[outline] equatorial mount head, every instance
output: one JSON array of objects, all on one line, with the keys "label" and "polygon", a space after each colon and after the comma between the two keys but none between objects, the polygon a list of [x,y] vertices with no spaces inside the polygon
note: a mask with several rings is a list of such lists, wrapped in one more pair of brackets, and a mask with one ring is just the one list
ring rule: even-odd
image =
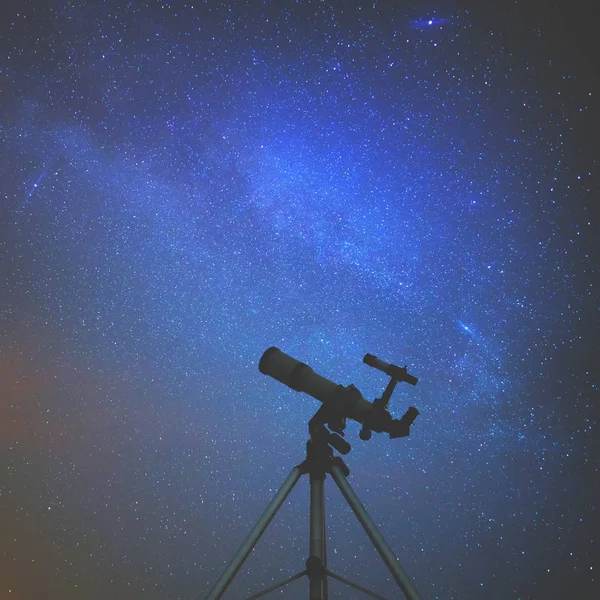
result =
[{"label": "equatorial mount head", "polygon": [[390,397],[397,383],[403,381],[415,386],[419,379],[407,372],[407,368],[387,363],[370,354],[365,355],[363,361],[368,365],[383,371],[391,378],[381,398],[368,402],[353,384],[346,386],[336,384],[317,374],[307,365],[298,361],[273,346],[263,354],[259,363],[259,372],[270,376],[296,391],[304,392],[324,403],[311,421],[312,426],[327,426],[333,433],[327,442],[343,454],[350,451],[350,445],[342,439],[348,417],[362,424],[360,439],[369,440],[373,432],[387,432],[391,438],[407,437],[410,432],[410,427],[419,413],[416,408],[410,407],[400,419],[394,419],[388,411]]}]

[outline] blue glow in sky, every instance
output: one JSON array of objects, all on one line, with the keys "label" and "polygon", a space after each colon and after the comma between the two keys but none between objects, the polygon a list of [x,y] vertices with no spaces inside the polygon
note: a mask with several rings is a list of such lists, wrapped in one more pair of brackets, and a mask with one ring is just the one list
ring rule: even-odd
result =
[{"label": "blue glow in sky", "polygon": [[420,29],[422,30],[434,28],[439,28],[452,22],[449,18],[445,18],[432,16],[430,17],[416,19],[411,21],[411,27],[415,29]]},{"label": "blue glow in sky", "polygon": [[473,335],[473,332],[472,327],[466,324],[459,320],[458,323],[463,330],[468,333],[472,335]]}]

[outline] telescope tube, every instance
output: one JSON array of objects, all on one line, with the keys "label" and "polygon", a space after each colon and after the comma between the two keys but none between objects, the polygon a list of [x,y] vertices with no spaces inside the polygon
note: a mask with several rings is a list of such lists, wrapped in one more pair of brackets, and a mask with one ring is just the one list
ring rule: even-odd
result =
[{"label": "telescope tube", "polygon": [[[365,399],[354,385],[345,386],[336,384],[314,372],[309,366],[284,353],[274,346],[265,351],[259,362],[259,368],[260,372],[273,378],[296,391],[306,393],[329,407],[329,416],[348,418],[364,425],[370,430],[380,433],[385,432],[389,433],[391,437],[404,437],[409,435],[409,428],[418,412],[412,407],[401,420],[395,420],[385,408],[377,406]],[[407,374],[405,369],[379,361],[381,365],[385,365],[395,371],[397,368],[404,381]],[[417,380],[409,375],[411,379]],[[374,365],[379,368],[379,364]]]},{"label": "telescope tube", "polygon": [[[259,362],[259,368],[260,372],[277,380],[296,391],[303,392],[329,406],[333,410],[346,417],[361,423],[372,419],[375,412],[372,403],[365,399],[357,388],[351,384],[347,387],[336,384],[314,372],[309,366],[284,353],[275,347],[271,347],[265,351]],[[382,431],[381,427],[374,425],[373,430]],[[387,417],[392,420],[388,413]],[[386,420],[384,427],[388,424]]]},{"label": "telescope tube", "polygon": [[277,380],[296,391],[303,392],[324,403],[332,398],[338,385],[317,374],[307,365],[298,361],[275,347],[271,347],[263,353],[259,363],[259,371]]}]

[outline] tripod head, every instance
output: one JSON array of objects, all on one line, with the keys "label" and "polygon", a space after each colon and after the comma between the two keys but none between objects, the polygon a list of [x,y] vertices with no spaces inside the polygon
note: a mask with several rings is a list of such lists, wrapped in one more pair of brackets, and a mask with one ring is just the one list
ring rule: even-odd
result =
[{"label": "tripod head", "polygon": [[407,437],[410,432],[410,427],[419,413],[416,408],[410,407],[400,419],[394,419],[388,410],[390,397],[397,383],[403,381],[415,386],[418,379],[407,372],[407,368],[387,363],[370,354],[365,355],[363,362],[386,373],[391,378],[381,398],[368,402],[353,384],[346,386],[338,385],[317,374],[307,365],[298,361],[273,346],[265,351],[259,363],[259,372],[270,376],[296,391],[304,392],[324,403],[310,421],[313,427],[326,425],[333,432],[328,440],[329,444],[343,454],[350,452],[350,445],[342,439],[348,418],[359,422],[362,426],[360,437],[364,440],[370,439],[373,431],[379,433],[386,432],[392,438]]}]

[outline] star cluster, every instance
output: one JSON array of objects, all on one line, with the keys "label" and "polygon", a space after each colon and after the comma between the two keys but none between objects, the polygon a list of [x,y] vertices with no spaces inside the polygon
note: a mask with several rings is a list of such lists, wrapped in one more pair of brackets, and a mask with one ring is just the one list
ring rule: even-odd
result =
[{"label": "star cluster", "polygon": [[[592,27],[576,4],[540,9],[515,3],[440,3],[435,9],[396,2],[14,2],[2,18],[1,208],[2,342],[0,349],[0,531],[0,598],[203,598],[290,469],[303,460],[308,421],[318,404],[257,372],[261,353],[273,344],[337,383],[354,383],[369,400],[381,394],[387,378],[360,363],[365,352],[404,365],[420,379],[418,387],[398,386],[389,409],[398,416],[411,404],[421,410],[409,439],[359,441],[357,424],[348,424],[350,481],[425,599],[598,598],[598,360],[598,78]],[[302,570],[308,553],[308,491],[301,481],[229,590],[241,597]],[[390,597],[400,593],[343,500],[327,480],[328,553],[331,569]],[[290,599],[307,597],[303,579],[279,595]],[[330,591],[351,599],[363,597],[332,581]]]}]

